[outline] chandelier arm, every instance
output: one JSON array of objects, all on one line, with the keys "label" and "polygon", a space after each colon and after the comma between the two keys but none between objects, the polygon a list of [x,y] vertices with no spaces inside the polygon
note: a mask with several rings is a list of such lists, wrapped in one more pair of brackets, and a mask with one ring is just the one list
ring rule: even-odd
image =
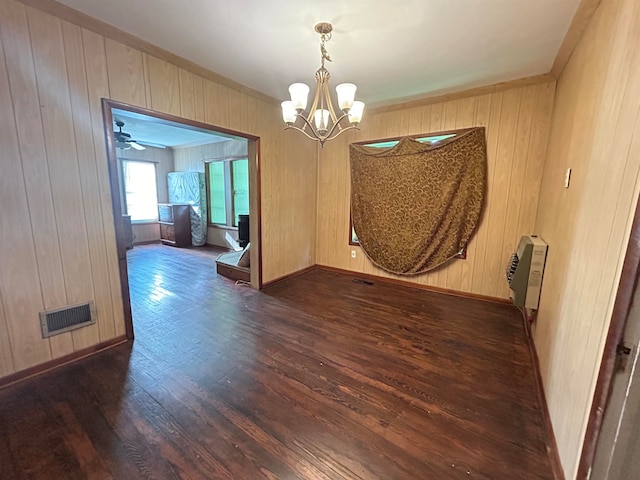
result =
[{"label": "chandelier arm", "polygon": [[318,106],[318,102],[321,88],[319,82],[318,83],[315,94],[313,102],[309,111],[309,113],[306,117],[301,114],[299,114],[300,117],[304,119],[306,124],[314,130],[311,123],[310,123]]},{"label": "chandelier arm", "polygon": [[352,129],[360,130],[360,128],[356,125],[350,125],[350,126],[343,128],[336,133],[335,135],[331,136],[327,136],[323,141],[323,143],[327,141],[335,139],[343,133]]},{"label": "chandelier arm", "polygon": [[336,129],[337,127],[339,133],[344,130],[346,130],[352,127],[354,125],[350,125],[347,127],[343,127],[340,123],[344,118],[348,116],[348,114],[344,113],[339,118],[335,120],[333,126],[325,137],[326,140],[333,138],[334,138],[338,135],[337,133],[334,137],[330,137]]},{"label": "chandelier arm", "polygon": [[293,129],[302,133],[310,139],[316,141],[322,142],[323,140],[322,141],[319,137],[313,136],[312,136],[305,130],[294,125],[287,125],[284,130]]},{"label": "chandelier arm", "polygon": [[342,115],[339,120],[334,109],[333,104],[331,100],[329,91],[328,86],[328,84],[325,84],[324,87],[324,92],[323,92],[325,96],[327,104],[327,109],[329,110],[331,118],[334,123],[335,124],[339,122],[342,117]]},{"label": "chandelier arm", "polygon": [[[321,137],[316,130],[311,122],[301,114],[297,114],[297,116],[301,118],[303,121],[305,125],[301,128],[294,125],[291,127],[301,131],[306,134],[309,138],[314,139],[320,139]],[[305,130],[307,125],[313,134],[313,136],[309,135],[309,133]]]}]

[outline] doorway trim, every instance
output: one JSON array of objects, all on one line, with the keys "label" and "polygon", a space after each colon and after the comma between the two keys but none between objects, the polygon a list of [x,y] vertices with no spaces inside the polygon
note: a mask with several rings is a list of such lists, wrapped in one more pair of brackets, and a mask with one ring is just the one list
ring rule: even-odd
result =
[{"label": "doorway trim", "polygon": [[[130,340],[134,340],[134,335],[126,255],[126,242],[121,208],[116,148],[113,132],[113,122],[112,109],[119,109],[152,117],[157,119],[180,124],[199,129],[226,134],[246,139],[248,143],[248,156],[250,160],[255,159],[254,168],[249,170],[250,194],[250,212],[256,215],[251,215],[250,238],[252,245],[252,251],[257,251],[258,276],[252,276],[252,287],[259,289],[263,288],[262,271],[262,239],[261,200],[260,137],[209,124],[108,99],[102,97],[102,108],[111,198],[114,218],[115,235],[123,303],[126,337]],[[253,245],[258,245],[256,250]]]},{"label": "doorway trim", "polygon": [[602,358],[584,439],[577,475],[577,479],[587,479],[592,467],[605,413],[613,386],[618,344],[622,342],[625,328],[630,312],[640,272],[640,200],[638,200],[635,212],[621,274],[611,319]]}]

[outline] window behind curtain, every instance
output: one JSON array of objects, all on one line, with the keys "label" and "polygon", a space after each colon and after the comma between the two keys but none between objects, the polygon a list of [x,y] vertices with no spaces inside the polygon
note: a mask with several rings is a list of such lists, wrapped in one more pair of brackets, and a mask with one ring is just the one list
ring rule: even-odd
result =
[{"label": "window behind curtain", "polygon": [[156,180],[156,166],[154,163],[124,160],[122,161],[123,179],[127,214],[130,215],[133,222],[152,221],[157,221],[157,204],[158,202]]},{"label": "window behind curtain", "polygon": [[248,159],[237,159],[235,160],[224,160],[206,163],[206,170],[208,186],[209,204],[209,224],[232,226],[238,226],[239,214],[249,214],[249,188]]}]

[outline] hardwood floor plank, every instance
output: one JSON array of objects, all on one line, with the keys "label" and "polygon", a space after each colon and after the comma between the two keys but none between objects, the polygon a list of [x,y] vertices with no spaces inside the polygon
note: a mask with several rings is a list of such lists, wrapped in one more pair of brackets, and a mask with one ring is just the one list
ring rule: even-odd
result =
[{"label": "hardwood floor plank", "polygon": [[5,478],[53,478],[44,473],[52,471],[61,478],[326,479],[507,479],[552,479],[540,406],[537,401],[532,367],[521,317],[513,307],[377,282],[361,283],[346,275],[316,269],[258,292],[216,275],[214,259],[221,250],[139,245],[127,253],[136,341],[133,345],[122,345],[59,370],[0,391],[0,477]]}]

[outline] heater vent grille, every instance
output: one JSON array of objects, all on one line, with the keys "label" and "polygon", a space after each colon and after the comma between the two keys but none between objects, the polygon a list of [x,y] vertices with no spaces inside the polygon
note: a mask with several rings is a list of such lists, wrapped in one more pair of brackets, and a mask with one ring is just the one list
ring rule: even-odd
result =
[{"label": "heater vent grille", "polygon": [[94,302],[90,302],[84,304],[46,311],[40,313],[40,319],[43,339],[45,338],[96,323],[96,314]]}]

